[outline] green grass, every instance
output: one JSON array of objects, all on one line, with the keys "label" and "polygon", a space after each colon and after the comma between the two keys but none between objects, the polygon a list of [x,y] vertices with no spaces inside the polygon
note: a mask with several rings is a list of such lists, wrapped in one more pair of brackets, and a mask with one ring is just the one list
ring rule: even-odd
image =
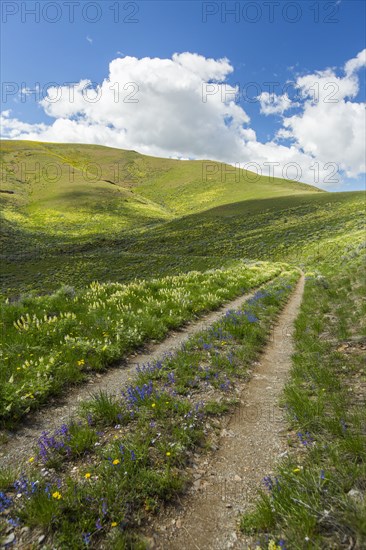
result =
[{"label": "green grass", "polygon": [[[62,283],[78,287],[94,280],[128,282],[136,277],[145,278],[174,274],[196,269],[203,270],[228,264],[235,259],[243,258],[290,262],[296,265],[310,265],[323,259],[320,255],[336,253],[343,247],[338,240],[352,233],[360,243],[364,236],[365,195],[361,192],[349,193],[310,193],[278,198],[252,200],[230,205],[221,206],[207,211],[143,228],[126,231],[121,235],[109,235],[84,244],[65,244],[60,251],[58,243],[54,243],[55,253],[40,250],[36,253],[30,246],[26,252],[16,253],[4,259],[2,282],[4,296],[12,296],[33,290],[43,292],[56,290]],[[321,247],[324,240],[328,241],[328,247]]]},{"label": "green grass", "polygon": [[[19,529],[25,525],[42,530],[48,537],[47,543],[58,548],[80,548],[87,544],[96,549],[103,543],[110,548],[143,548],[143,541],[138,539],[139,527],[151,513],[155,513],[167,502],[172,502],[187,488],[189,481],[184,470],[194,452],[202,452],[209,443],[206,431],[212,415],[232,410],[235,405],[235,386],[238,379],[246,379],[251,361],[258,355],[269,334],[274,320],[285,304],[299,276],[298,270],[281,273],[274,281],[268,283],[247,302],[241,310],[232,311],[208,329],[192,337],[175,355],[141,368],[134,383],[120,395],[112,398],[101,393],[80,407],[85,422],[75,421],[63,426],[53,434],[43,434],[39,442],[38,452],[30,458],[27,468],[19,478],[5,487],[7,498],[12,500],[7,507],[10,517],[18,517],[20,521]],[[214,390],[215,399],[203,404],[207,387]]]},{"label": "green grass", "polygon": [[293,433],[290,442],[292,448],[288,460],[283,462],[262,492],[253,512],[243,517],[241,526],[244,531],[262,539],[262,547],[266,549],[265,537],[278,543],[282,539],[290,549],[348,548],[351,541],[355,548],[363,548],[366,544],[366,431],[364,350],[366,340],[365,309],[365,249],[354,246],[342,260],[321,265],[322,274],[309,274],[300,314],[296,322],[296,348],[290,380],[285,388],[283,401]]},{"label": "green grass", "polygon": [[[253,175],[214,163],[157,159],[136,153],[96,146],[2,141],[1,146],[3,183],[1,196],[2,308],[2,366],[0,373],[3,419],[16,424],[24,413],[93,370],[104,369],[148,338],[162,338],[166,331],[275,275],[275,264],[255,265],[258,260],[299,266],[307,272],[304,301],[296,326],[296,348],[291,376],[282,401],[288,412],[290,456],[267,481],[253,512],[242,518],[242,528],[266,549],[280,548],[281,538],[288,549],[365,547],[365,485],[365,378],[363,360],[365,336],[364,265],[365,250],[364,233],[365,193],[326,193],[296,182],[262,179],[252,182]],[[139,389],[129,389],[139,406],[132,418],[124,400],[116,401],[102,393],[82,406],[81,419],[53,437],[65,444],[56,449],[44,439],[47,454],[31,463],[21,490],[24,494],[15,511],[28,526],[41,527],[62,547],[80,548],[87,533],[97,548],[101,540],[113,548],[144,548],[136,533],[146,517],[186,488],[185,467],[190,451],[203,452],[208,446],[201,424],[215,420],[236,406],[230,389],[237,378],[246,379],[248,368],[265,342],[267,331],[289,292],[272,286],[261,311],[252,313],[261,321],[250,322],[239,315],[239,325],[227,319],[195,338],[180,352],[160,364],[143,369],[138,378]],[[38,161],[42,169],[54,161],[63,166],[61,181],[52,183],[29,173]],[[14,474],[9,469],[0,474],[0,490],[13,497]],[[208,387],[214,390],[215,396],[196,410]],[[38,474],[43,460],[50,468],[45,479]],[[123,470],[120,444],[128,454]],[[258,270],[256,280],[246,278],[251,269]],[[138,289],[131,299],[125,297],[126,289]],[[94,178],[96,165],[101,166],[102,177]],[[104,513],[102,494],[108,501],[108,513]],[[35,491],[29,480],[39,480]],[[0,530],[0,536],[6,532],[7,523]]]},{"label": "green grass", "polygon": [[197,315],[218,307],[225,302],[263,283],[279,274],[282,268],[281,264],[260,263],[248,266],[242,262],[233,265],[229,268],[201,273],[197,272],[147,281],[137,281],[124,286],[118,283],[93,283],[82,291],[76,292],[70,287],[63,287],[55,294],[39,297],[28,297],[16,302],[2,304],[0,350],[3,367],[0,372],[0,421],[12,424],[17,423],[23,415],[46,401],[48,397],[64,391],[65,385],[82,381],[88,371],[100,371],[115,363],[150,339],[161,340],[169,330],[180,326]]},{"label": "green grass", "polygon": [[242,170],[233,172],[231,167],[216,162],[211,176],[206,174],[206,166],[213,167],[211,161],[182,161],[149,157],[134,152],[91,145],[74,145],[1,140],[1,190],[6,192],[1,193],[1,242],[2,254],[8,259],[34,258],[38,254],[70,251],[75,252],[82,247],[103,247],[113,239],[123,239],[127,233],[136,234],[143,228],[154,227],[169,220],[235,201],[303,194],[326,195],[312,186],[290,181],[260,177],[253,183],[253,174]]}]

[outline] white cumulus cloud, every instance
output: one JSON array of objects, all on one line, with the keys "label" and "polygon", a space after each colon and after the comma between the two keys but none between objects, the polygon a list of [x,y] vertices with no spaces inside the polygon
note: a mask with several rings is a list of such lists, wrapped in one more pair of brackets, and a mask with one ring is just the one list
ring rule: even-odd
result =
[{"label": "white cumulus cloud", "polygon": [[[343,76],[337,76],[334,70],[328,69],[299,77],[296,84],[300,96],[292,103],[286,94],[280,96],[264,93],[258,98],[262,115],[279,114],[283,117],[283,125],[274,138],[266,143],[259,142],[249,117],[237,100],[238,88],[229,84],[227,79],[234,69],[228,59],[212,59],[193,53],[175,53],[170,59],[154,58],[119,57],[110,62],[108,75],[102,82],[94,83],[86,79],[67,85],[50,87],[40,103],[46,114],[55,119],[52,124],[27,124],[13,117],[9,111],[1,113],[2,138],[65,142],[92,143],[134,150],[147,154],[166,157],[209,159],[244,165],[252,162],[252,170],[256,163],[261,173],[273,173],[279,177],[290,177],[327,187],[328,163],[338,163],[347,176],[356,176],[365,171],[364,160],[365,135],[364,122],[364,104],[355,100],[359,90],[358,71],[364,64],[363,51],[344,65]],[[284,117],[284,113],[291,107],[297,107],[296,115]],[[314,180],[314,162],[319,165],[318,175]],[[289,140],[290,145],[280,144],[280,139]]]},{"label": "white cumulus cloud", "polygon": [[292,138],[297,147],[323,163],[336,162],[347,177],[355,177],[366,171],[365,158],[366,137],[365,132],[365,103],[353,101],[359,90],[359,81],[355,71],[363,66],[360,61],[362,52],[356,57],[345,64],[345,76],[339,77],[330,69],[301,77],[297,81],[297,86],[305,100],[301,112],[293,116],[284,119],[283,124],[287,132],[287,136]]},{"label": "white cumulus cloud", "polygon": [[345,74],[350,75],[357,71],[361,68],[366,66],[366,47],[365,49],[358,53],[358,55],[354,58],[348,61],[345,65]]},{"label": "white cumulus cloud", "polygon": [[289,97],[286,93],[280,96],[274,93],[262,92],[258,97],[260,104],[260,112],[265,115],[276,114],[283,114],[284,112],[292,107],[292,103]]}]

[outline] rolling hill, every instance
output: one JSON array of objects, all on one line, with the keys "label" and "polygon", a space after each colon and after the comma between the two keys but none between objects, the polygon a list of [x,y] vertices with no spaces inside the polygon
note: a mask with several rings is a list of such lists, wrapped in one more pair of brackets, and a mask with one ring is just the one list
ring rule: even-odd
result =
[{"label": "rolling hill", "polygon": [[[215,415],[214,432],[218,433],[220,418],[235,407],[238,386],[248,378],[266,341],[276,342],[277,353],[264,360],[277,379],[285,361],[294,361],[282,396],[288,418],[288,454],[274,478],[264,477],[271,492],[263,493],[255,508],[241,517],[241,531],[258,536],[268,532],[301,548],[307,536],[318,547],[350,548],[338,543],[347,531],[357,540],[364,540],[364,507],[357,510],[349,489],[365,478],[365,447],[360,427],[365,425],[363,354],[365,330],[364,273],[365,258],[364,227],[365,193],[326,193],[294,182],[261,180],[252,184],[236,181],[235,174],[222,181],[220,173],[228,168],[215,162],[211,178],[202,178],[202,162],[155,159],[129,151],[117,151],[101,147],[5,142],[3,147],[2,230],[3,240],[1,314],[0,441],[9,441],[9,430],[21,424],[26,415],[75,389],[62,404],[69,418],[71,401],[82,407],[80,419],[58,427],[50,420],[64,417],[51,408],[43,420],[57,431],[39,431],[38,450],[30,451],[19,438],[13,452],[26,458],[27,478],[10,468],[0,475],[2,502],[17,519],[37,528],[35,541],[42,529],[63,546],[78,548],[94,536],[93,549],[111,541],[109,529],[125,521],[125,509],[132,520],[124,524],[120,548],[138,548],[140,518],[182,494],[188,458],[212,446],[206,422]],[[130,386],[130,371],[115,370],[121,390],[115,397],[101,391],[86,403],[79,396],[89,394],[92,386],[80,384],[101,376],[111,366],[125,367],[124,358],[151,338],[160,340],[170,330],[248,290],[254,291],[239,309],[230,302],[219,319],[168,354],[165,340],[163,360],[146,362]],[[290,333],[301,299],[303,281],[305,285],[302,307],[293,327],[296,347],[288,346]],[[269,376],[262,376],[264,396],[258,403],[268,403],[268,395]],[[114,177],[113,167],[120,158],[125,177]],[[6,541],[9,523],[1,521],[0,538]],[[333,523],[322,522],[324,510],[333,510]],[[101,518],[101,501],[111,510],[108,520]],[[12,496],[27,486],[36,487],[19,499]],[[61,174],[52,182],[49,174],[56,174],[62,164]],[[299,515],[298,501],[306,503]],[[298,285],[299,267],[304,272]],[[56,472],[46,478],[42,472]]]},{"label": "rolling hill", "polygon": [[354,234],[357,241],[361,238],[363,228],[364,196],[363,192],[343,193],[327,193],[307,185],[285,180],[270,181],[264,176],[250,183],[254,175],[248,172],[233,172],[233,167],[206,161],[186,161],[148,157],[135,152],[90,145],[1,141],[2,162],[1,211],[2,292],[7,297],[26,291],[45,292],[56,290],[62,283],[82,287],[94,280],[127,282],[137,278],[145,278],[219,267],[238,259],[284,260],[296,263],[309,255],[313,258],[324,242],[329,253],[342,236]]},{"label": "rolling hill", "polygon": [[216,206],[244,200],[276,197],[307,193],[319,193],[318,189],[308,185],[281,179],[270,181],[268,177],[264,177],[220,163],[208,161],[187,161],[150,157],[134,152],[94,145],[60,144],[19,141],[1,141],[2,182],[1,186],[2,214],[5,225],[10,225],[14,229],[24,229],[29,233],[46,234],[53,240],[71,241],[91,238],[95,235],[116,233],[148,224],[169,220],[175,217],[199,212]]}]

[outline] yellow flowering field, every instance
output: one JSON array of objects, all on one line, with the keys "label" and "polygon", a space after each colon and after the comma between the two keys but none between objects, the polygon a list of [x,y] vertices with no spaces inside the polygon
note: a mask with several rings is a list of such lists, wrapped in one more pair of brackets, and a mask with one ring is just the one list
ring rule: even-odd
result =
[{"label": "yellow flowering field", "polygon": [[216,308],[225,302],[271,279],[280,273],[283,264],[237,262],[230,267],[203,272],[195,272],[149,280],[140,280],[127,284],[94,282],[79,292],[70,287],[63,287],[55,293],[45,296],[24,298],[16,302],[2,302],[1,326],[0,417],[3,422],[14,424],[23,415],[69,384],[81,382],[88,371],[99,371],[120,360],[130,351],[137,348],[149,339],[161,339],[169,330],[180,326],[197,315]]}]

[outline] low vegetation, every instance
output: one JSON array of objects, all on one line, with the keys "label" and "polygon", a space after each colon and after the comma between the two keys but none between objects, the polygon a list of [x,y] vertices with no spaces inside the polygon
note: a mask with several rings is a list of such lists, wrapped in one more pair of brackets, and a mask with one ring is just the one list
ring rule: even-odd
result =
[{"label": "low vegetation", "polygon": [[366,544],[366,406],[366,378],[364,364],[366,345],[365,248],[350,245],[348,253],[320,266],[322,272],[308,273],[304,298],[296,326],[296,349],[291,377],[285,389],[283,403],[286,408],[291,431],[289,437],[290,451],[288,459],[283,462],[275,474],[265,477],[258,502],[253,512],[243,517],[241,524],[243,531],[259,538],[261,548],[266,548],[270,539],[277,548],[305,549],[340,548],[364,548]]},{"label": "low vegetation", "polygon": [[[5,532],[8,523],[16,525],[16,534],[20,533],[23,525],[41,529],[47,535],[50,546],[73,548],[144,548],[144,542],[138,539],[139,527],[151,513],[158,511],[163,502],[174,500],[186,487],[189,480],[183,471],[194,451],[203,450],[208,443],[209,423],[214,415],[233,408],[236,395],[234,381],[248,377],[251,363],[259,352],[270,332],[274,320],[286,302],[299,276],[297,269],[280,275],[260,289],[246,302],[241,310],[231,311],[211,327],[191,338],[180,351],[164,360],[142,367],[132,385],[115,397],[99,394],[81,406],[81,418],[63,426],[54,433],[44,433],[38,443],[38,449],[15,481],[9,482],[9,473],[2,481],[2,509],[7,511],[2,528]],[[205,395],[210,388],[214,393],[209,402],[205,403]]]},{"label": "low vegetation", "polygon": [[205,311],[217,308],[225,302],[257,286],[279,274],[281,270],[281,264],[258,263],[253,266],[240,262],[227,269],[213,270],[207,273],[191,272],[187,274],[131,283],[127,285],[116,283],[94,283],[78,293],[72,287],[63,287],[55,294],[38,297],[25,297],[17,302],[2,304],[0,351],[3,366],[0,372],[0,421],[15,425],[24,413],[44,402],[49,396],[59,393],[67,384],[80,382],[89,371],[99,371],[120,360],[128,353],[150,339],[161,340],[168,331],[181,325]]},{"label": "low vegetation", "polygon": [[[275,472],[264,472],[263,485],[252,511],[241,518],[241,530],[252,538],[254,548],[276,550],[366,547],[366,438],[364,353],[366,349],[365,292],[364,193],[324,193],[312,187],[282,180],[252,179],[253,173],[236,173],[221,164],[148,158],[137,153],[95,146],[2,142],[1,247],[2,268],[1,315],[0,423],[7,428],[19,426],[25,414],[94,372],[106,369],[149,340],[161,340],[167,332],[243,293],[263,285],[240,311],[230,312],[208,330],[196,335],[176,354],[141,368],[133,384],[116,397],[101,393],[82,405],[78,417],[54,433],[44,433],[27,465],[0,471],[0,539],[31,544],[40,536],[45,548],[145,548],[137,533],[147,518],[186,489],[190,480],[185,471],[193,452],[205,452],[210,446],[210,432],[235,405],[235,385],[248,378],[252,363],[267,339],[270,328],[292,290],[301,268],[306,274],[305,295],[296,326],[294,364],[282,399],[288,422],[289,456],[279,463]],[[60,181],[36,176],[33,169],[38,161],[41,169],[55,162],[63,167]],[[96,177],[96,164],[101,168],[103,177]]]}]

